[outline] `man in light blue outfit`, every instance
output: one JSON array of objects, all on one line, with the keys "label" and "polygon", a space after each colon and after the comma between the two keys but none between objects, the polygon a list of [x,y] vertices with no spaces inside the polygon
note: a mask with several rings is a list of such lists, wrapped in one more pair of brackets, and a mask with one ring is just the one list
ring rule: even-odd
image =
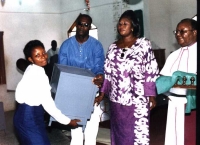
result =
[{"label": "man in light blue outfit", "polygon": [[[103,82],[103,78],[104,68],[103,70],[105,56],[104,58],[104,51],[101,43],[97,40],[89,35],[89,31],[91,28],[92,19],[89,15],[83,14],[81,14],[78,18],[76,22],[76,35],[71,37],[63,42],[63,43],[60,48],[58,60],[59,65],[60,64],[67,65],[76,67],[83,68],[90,70],[96,75],[93,80],[93,83],[99,87],[100,87]],[[83,145],[83,136],[85,139],[85,145],[96,145],[96,139],[98,131],[100,119],[100,115],[101,111],[100,106],[96,105],[94,105],[94,112],[93,112],[89,121],[87,121],[86,127],[84,131],[84,133],[82,127],[74,128],[76,129],[71,129],[71,134],[72,138],[71,143],[70,145]],[[101,98],[97,98],[96,97],[95,102],[99,103],[101,100]]]}]

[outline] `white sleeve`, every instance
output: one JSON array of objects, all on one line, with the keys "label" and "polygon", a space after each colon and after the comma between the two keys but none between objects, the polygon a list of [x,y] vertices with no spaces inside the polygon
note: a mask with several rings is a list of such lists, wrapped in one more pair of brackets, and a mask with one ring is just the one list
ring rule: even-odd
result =
[{"label": "white sleeve", "polygon": [[56,120],[60,123],[66,125],[70,123],[71,119],[66,116],[63,114],[62,113],[56,106],[54,101],[52,97],[51,96],[50,90],[48,94],[47,92],[47,97],[46,94],[42,102],[42,105],[47,112]]},{"label": "white sleeve", "polygon": [[56,106],[54,101],[51,95],[51,88],[49,84],[49,81],[47,76],[43,77],[41,77],[41,83],[37,85],[40,86],[38,89],[40,93],[40,97],[41,103],[45,110],[56,120],[60,123],[66,125],[70,123],[71,119],[63,114],[62,113]]}]

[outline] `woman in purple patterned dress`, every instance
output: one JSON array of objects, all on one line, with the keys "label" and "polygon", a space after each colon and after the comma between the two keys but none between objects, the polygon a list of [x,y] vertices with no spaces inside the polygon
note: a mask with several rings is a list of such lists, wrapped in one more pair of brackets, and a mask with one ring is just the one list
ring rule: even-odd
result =
[{"label": "woman in purple patterned dress", "polygon": [[105,70],[105,79],[101,89],[100,95],[96,98],[96,102],[99,102],[105,94],[108,94],[110,99],[110,111],[111,116],[110,120],[111,126],[111,145],[149,145],[149,113],[152,108],[156,106],[155,95],[156,97],[156,92],[155,81],[158,76],[159,72],[157,63],[155,59],[154,54],[152,50],[150,41],[145,38],[140,38],[139,24],[137,18],[132,10],[126,10],[121,16],[119,20],[117,28],[121,38],[112,44],[111,44],[107,53],[105,64],[104,66]]}]

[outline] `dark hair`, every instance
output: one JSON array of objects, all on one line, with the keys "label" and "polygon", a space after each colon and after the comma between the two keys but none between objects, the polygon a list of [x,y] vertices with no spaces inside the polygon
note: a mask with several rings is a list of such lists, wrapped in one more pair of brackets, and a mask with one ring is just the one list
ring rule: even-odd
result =
[{"label": "dark hair", "polygon": [[92,21],[92,19],[89,15],[85,14],[80,14],[77,19],[76,22],[77,24],[80,20],[80,19],[84,17],[88,19],[91,25]]},{"label": "dark hair", "polygon": [[52,40],[51,42],[51,46],[52,44],[56,44],[57,46],[57,44],[56,40]]},{"label": "dark hair", "polygon": [[186,18],[182,20],[177,24],[179,25],[181,23],[185,23],[186,22],[190,23],[191,26],[193,30],[197,30],[197,21],[190,18]]},{"label": "dark hair", "polygon": [[140,29],[139,20],[136,15],[134,11],[132,10],[128,10],[124,12],[121,16],[119,20],[119,21],[123,18],[127,18],[131,20],[132,26],[134,30],[133,33],[134,36],[139,37],[140,35]]},{"label": "dark hair", "polygon": [[32,40],[28,42],[25,46],[24,50],[23,50],[25,57],[25,58],[28,62],[28,58],[31,57],[31,54],[34,48],[38,47],[42,47],[44,50],[45,48],[42,42],[38,40]]},{"label": "dark hair", "polygon": [[17,68],[23,72],[25,72],[26,69],[30,63],[30,62],[22,58],[19,58],[16,62],[16,64]]}]

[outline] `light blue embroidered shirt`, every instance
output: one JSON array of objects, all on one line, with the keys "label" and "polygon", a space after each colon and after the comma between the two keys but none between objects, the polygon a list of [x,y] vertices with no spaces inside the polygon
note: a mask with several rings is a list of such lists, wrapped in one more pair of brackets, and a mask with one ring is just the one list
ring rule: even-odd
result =
[{"label": "light blue embroidered shirt", "polygon": [[104,55],[104,51],[102,45],[99,41],[94,38],[90,36],[89,37],[87,41],[81,44],[76,40],[75,36],[73,36],[68,39],[64,41],[60,48],[58,62],[60,64],[72,66],[76,67],[83,68],[90,70],[96,75],[99,74],[103,74],[104,72],[103,65],[104,67],[104,59],[105,59]]}]

